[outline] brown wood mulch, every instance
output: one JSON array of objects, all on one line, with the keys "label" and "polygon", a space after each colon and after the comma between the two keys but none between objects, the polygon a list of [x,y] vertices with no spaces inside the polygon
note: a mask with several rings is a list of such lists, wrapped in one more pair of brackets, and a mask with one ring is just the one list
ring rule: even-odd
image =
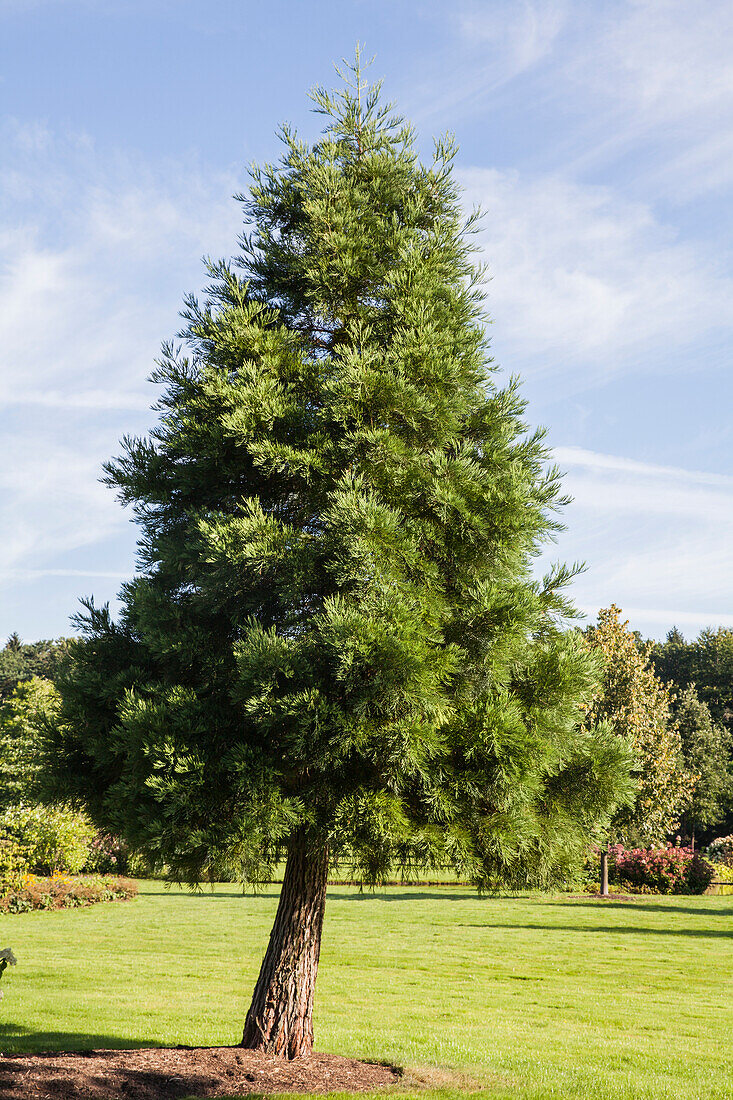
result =
[{"label": "brown wood mulch", "polygon": [[359,1092],[394,1085],[399,1079],[398,1071],[388,1066],[358,1061],[334,1055],[317,1054],[291,1061],[236,1047],[190,1048],[181,1047],[126,1050],[95,1050],[86,1052],[0,1055],[0,1097],[4,1100],[170,1100],[187,1097],[211,1098],[251,1093],[300,1092],[327,1093],[332,1091]]}]

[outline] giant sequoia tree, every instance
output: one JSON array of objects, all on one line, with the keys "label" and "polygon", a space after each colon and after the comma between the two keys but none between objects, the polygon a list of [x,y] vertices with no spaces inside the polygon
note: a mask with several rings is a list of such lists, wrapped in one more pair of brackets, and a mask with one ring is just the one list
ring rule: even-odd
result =
[{"label": "giant sequoia tree", "polygon": [[479,283],[452,170],[453,146],[438,142],[431,164],[418,161],[412,132],[364,81],[358,65],[337,94],[313,93],[327,124],[320,140],[309,146],[285,129],[282,162],[255,171],[244,205],[248,228],[235,264],[212,263],[206,297],[187,301],[181,347],[167,346],[153,379],[162,386],[157,427],[145,439],[128,439],[107,477],[141,524],[138,575],[123,588],[120,621],[88,602],[83,639],[62,685],[65,721],[50,738],[50,765],[64,794],[82,798],[97,821],[168,864],[175,876],[190,881],[225,871],[255,882],[286,856],[280,905],[244,1029],[243,1044],[294,1058],[312,1046],[312,1009],[329,863],[348,860],[366,884],[431,861],[450,862],[482,887],[501,879],[546,880],[582,846],[589,829],[610,814],[624,785],[625,759],[619,740],[581,723],[596,677],[592,658],[574,632],[562,633],[564,568],[537,584],[530,567],[560,503],[557,471],[548,468],[541,433],[527,433],[516,385],[498,388],[487,352]]}]

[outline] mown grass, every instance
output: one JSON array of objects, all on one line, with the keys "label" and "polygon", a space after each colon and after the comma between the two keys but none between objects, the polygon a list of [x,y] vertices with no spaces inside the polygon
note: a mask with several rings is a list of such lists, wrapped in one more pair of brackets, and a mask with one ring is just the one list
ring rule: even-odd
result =
[{"label": "mown grass", "polygon": [[[668,898],[641,896],[625,904],[561,897],[479,898],[466,888],[391,888],[374,893],[333,886],[329,896],[318,993],[316,1025],[318,1049],[405,1065],[410,1079],[438,1087],[441,1098],[456,1092],[434,1067],[459,1071],[492,1097],[711,1100],[733,1097],[733,912],[730,897]],[[10,916],[0,919],[0,946],[13,946],[19,962],[4,978],[5,999],[0,1004],[0,1048],[6,1052],[172,1044],[213,1045],[236,1043],[274,913],[277,887],[246,898],[233,886],[219,886],[198,896],[147,882],[137,900],[80,910]]]}]

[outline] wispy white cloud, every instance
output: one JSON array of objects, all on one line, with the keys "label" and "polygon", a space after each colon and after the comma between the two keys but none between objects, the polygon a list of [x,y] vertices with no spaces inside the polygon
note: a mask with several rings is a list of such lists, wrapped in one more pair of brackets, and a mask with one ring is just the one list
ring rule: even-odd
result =
[{"label": "wispy white cloud", "polygon": [[511,352],[507,360],[527,362],[525,368],[568,375],[580,372],[586,385],[637,366],[640,355],[650,351],[669,368],[670,355],[704,336],[733,332],[733,280],[704,246],[680,239],[672,228],[661,223],[647,205],[622,199],[609,188],[585,185],[557,176],[526,178],[517,172],[475,168],[461,171],[467,205],[478,204],[486,211],[480,241],[492,275],[487,294],[498,346]]},{"label": "wispy white cloud", "polygon": [[[730,44],[733,39],[733,6],[726,0],[616,0],[598,5],[575,0],[499,0],[490,4],[467,1],[440,11],[446,40],[436,54],[420,59],[429,76],[424,81],[410,74],[409,104],[425,122],[456,127],[461,119],[488,118],[527,98],[527,115],[513,117],[513,123],[529,127],[525,156],[549,171],[569,172],[574,175],[603,172],[631,158],[634,166],[628,184],[637,194],[640,188],[669,202],[683,202],[733,183],[733,166],[729,136],[733,127],[733,70],[730,64]],[[533,127],[532,104],[551,105],[557,124],[538,132]]]},{"label": "wispy white cloud", "polygon": [[431,9],[434,18],[441,23],[443,47],[431,55],[422,56],[419,72],[411,72],[401,91],[400,100],[411,115],[431,124],[455,126],[457,119],[483,110],[492,97],[524,74],[529,73],[550,55],[566,21],[569,5],[563,0],[496,0],[491,4],[468,2],[448,7]]},{"label": "wispy white cloud", "polygon": [[500,58],[505,79],[515,76],[535,65],[550,53],[567,17],[568,5],[557,0],[513,0],[513,3],[483,4],[471,3],[458,8],[458,28],[460,36],[469,47],[482,49],[486,55],[487,49],[499,56],[486,57],[487,69]]},{"label": "wispy white cloud", "polygon": [[565,516],[567,528],[554,552],[562,557],[589,561],[589,570],[576,582],[575,595],[580,605],[591,614],[613,602],[621,606],[635,627],[656,635],[678,624],[696,632],[708,625],[733,625],[733,580],[730,569],[730,546],[733,541],[733,477],[639,462],[573,447],[562,447],[554,452],[559,465],[567,471],[564,486],[574,499]]},{"label": "wispy white cloud", "polygon": [[[667,608],[623,607],[623,619],[629,622],[631,629],[641,629],[642,634],[655,636],[659,633],[666,634],[675,626],[692,637],[697,636],[702,629],[722,627],[728,629],[733,628],[733,614],[719,614],[706,618],[705,612],[693,611],[681,611],[675,607]],[[598,615],[599,606],[590,606],[579,608],[588,620],[594,620]],[[643,624],[644,629],[639,625]]]},{"label": "wispy white cloud", "polygon": [[202,283],[201,255],[230,253],[242,220],[231,196],[238,182],[224,174],[208,175],[193,165],[169,163],[153,169],[122,155],[101,157],[84,135],[60,139],[43,127],[7,126],[4,131],[6,158],[0,176],[0,411],[12,426],[3,436],[3,461],[0,467],[0,582],[22,583],[43,576],[72,576],[63,556],[120,537],[129,519],[99,480],[102,463],[117,450],[117,439],[128,430],[141,430],[149,418],[144,412],[157,395],[146,382],[162,340],[175,332],[182,294]]},{"label": "wispy white cloud", "polygon": [[16,433],[3,439],[6,449],[0,471],[0,528],[4,533],[0,545],[0,579],[6,579],[18,570],[54,567],[51,563],[66,552],[98,543],[121,530],[128,520],[109,491],[99,483],[100,469],[93,440],[62,443],[36,438],[33,433]]},{"label": "wispy white cloud", "polygon": [[0,345],[4,350],[0,371],[0,404],[34,404],[60,408],[142,408],[151,400],[144,383],[163,338],[175,330],[182,293],[201,282],[200,257],[205,253],[230,252],[241,221],[231,195],[238,181],[227,175],[208,176],[194,166],[167,164],[155,171],[120,155],[105,163],[83,136],[59,141],[43,129],[7,126],[3,135],[13,156],[6,159],[12,167],[0,172],[3,208],[0,212]]},{"label": "wispy white cloud", "polygon": [[733,109],[733,74],[730,63],[730,44],[733,37],[733,10],[727,0],[701,0],[693,5],[684,0],[631,0],[626,3],[610,5],[599,11],[597,21],[586,25],[590,33],[589,50],[575,57],[572,71],[586,86],[597,90],[634,112],[637,132],[674,121],[719,118]]},{"label": "wispy white cloud", "polygon": [[147,409],[150,405],[149,395],[142,392],[126,391],[110,389],[85,390],[81,389],[66,393],[56,390],[39,390],[16,393],[8,390],[0,400],[5,406],[35,406],[46,408],[77,410],[108,410],[115,411]]},{"label": "wispy white cloud", "polygon": [[618,3],[598,12],[596,19],[584,20],[584,35],[544,77],[558,99],[572,105],[579,116],[575,131],[556,146],[565,168],[578,175],[618,170],[633,190],[663,200],[670,205],[683,205],[702,195],[721,192],[733,183],[730,134],[733,127],[733,75],[730,64],[730,44],[733,39],[733,7],[725,0],[705,0],[695,5],[684,2]]},{"label": "wispy white cloud", "polygon": [[677,483],[685,483],[695,486],[707,486],[720,487],[733,493],[733,476],[703,471],[692,471],[678,467],[642,462],[622,456],[605,454],[574,446],[562,446],[554,449],[553,454],[559,466],[567,466],[594,471],[611,471],[618,474],[637,475],[642,478],[670,479]]}]

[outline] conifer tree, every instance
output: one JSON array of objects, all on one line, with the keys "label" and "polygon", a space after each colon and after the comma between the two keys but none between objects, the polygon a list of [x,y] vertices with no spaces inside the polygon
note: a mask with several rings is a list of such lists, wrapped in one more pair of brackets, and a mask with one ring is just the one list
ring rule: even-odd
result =
[{"label": "conifer tree", "polygon": [[680,631],[676,628],[669,632],[665,641],[654,645],[651,655],[657,674],[662,679],[673,683],[678,690],[684,690],[693,684],[699,698],[708,708],[714,723],[725,726],[733,734],[733,629],[716,628],[703,629],[695,640],[686,642]]},{"label": "conifer tree", "polygon": [[146,439],[125,439],[123,455],[108,466],[108,479],[140,521],[139,573],[123,589],[120,621],[90,601],[81,620],[86,632],[63,682],[64,722],[50,733],[49,766],[60,790],[84,800],[97,822],[162,860],[184,881],[233,870],[250,882],[264,879],[282,853],[287,858],[278,912],[244,1029],[243,1044],[293,1058],[311,1049],[313,1001],[329,864],[347,859],[365,884],[428,863],[450,863],[482,888],[503,879],[545,882],[584,846],[590,828],[608,819],[628,782],[625,749],[607,730],[583,728],[582,716],[595,688],[595,664],[578,634],[561,630],[569,569],[558,567],[541,584],[532,579],[533,558],[558,525],[559,476],[548,463],[541,432],[527,432],[516,382],[500,389],[487,351],[480,282],[452,168],[455,146],[440,140],[429,165],[418,160],[413,131],[380,100],[379,84],[367,85],[358,56],[340,91],[312,93],[326,129],[312,146],[285,128],[282,161],[255,170],[244,208],[248,229],[235,263],[210,263],[207,296],[186,301],[183,346],[166,346],[153,380],[162,386],[159,423]]}]

